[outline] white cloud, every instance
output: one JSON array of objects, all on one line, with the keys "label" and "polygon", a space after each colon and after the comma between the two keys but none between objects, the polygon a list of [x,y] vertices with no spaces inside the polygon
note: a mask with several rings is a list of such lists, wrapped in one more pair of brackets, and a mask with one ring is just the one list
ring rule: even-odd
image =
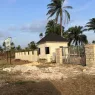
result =
[{"label": "white cloud", "polygon": [[15,25],[11,25],[8,29],[8,31],[16,31],[29,32],[45,32],[45,28],[47,21],[48,20],[42,20],[38,21],[31,21],[33,22],[29,24],[25,24],[17,27]]}]

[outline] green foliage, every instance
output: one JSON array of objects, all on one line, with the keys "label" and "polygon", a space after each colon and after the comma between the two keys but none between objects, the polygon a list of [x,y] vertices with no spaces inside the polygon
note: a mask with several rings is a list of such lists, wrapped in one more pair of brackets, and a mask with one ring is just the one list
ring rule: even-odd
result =
[{"label": "green foliage", "polygon": [[43,33],[40,33],[39,36],[42,40],[43,37]]},{"label": "green foliage", "polygon": [[5,47],[5,42],[3,42],[3,47]]},{"label": "green foliage", "polygon": [[28,51],[30,49],[27,47],[25,47],[25,51]]},{"label": "green foliage", "polygon": [[12,41],[11,46],[11,50],[14,50],[15,52],[15,45]]},{"label": "green foliage", "polygon": [[88,31],[93,30],[95,34],[95,18],[94,18],[90,19],[90,20],[86,25],[86,26],[88,29],[87,28]]},{"label": "green foliage", "polygon": [[[11,44],[11,50],[15,50],[15,45],[12,41]],[[3,42],[2,47],[3,45],[3,50],[7,49],[6,48],[5,42]]]},{"label": "green foliage", "polygon": [[1,45],[0,48],[0,52],[3,52],[3,49]]},{"label": "green foliage", "polygon": [[[63,36],[62,29],[62,23],[63,17],[64,15],[64,23],[68,23],[70,20],[70,15],[68,11],[65,9],[72,9],[72,7],[70,6],[63,6],[63,5],[65,1],[66,0],[51,0],[51,3],[47,5],[48,10],[49,9],[47,13],[48,16],[49,14],[49,18],[55,15],[56,24],[58,21],[59,16],[60,18],[60,31],[61,29],[60,33],[61,31],[61,36]],[[64,13],[65,14],[63,14],[63,13]]]},{"label": "green foliage", "polygon": [[84,30],[82,26],[74,26],[76,27],[72,27],[67,30],[66,35],[69,41],[69,45],[74,44],[76,46],[86,44],[88,43],[87,36],[83,34]]},{"label": "green foliage", "polygon": [[[49,34],[50,33],[55,33],[59,35],[61,35],[61,34],[60,30],[61,32],[60,25],[61,24],[56,24],[55,20],[52,20],[48,21],[48,22],[46,26],[46,30],[45,35]],[[64,27],[62,25],[62,33],[64,33]]]},{"label": "green foliage", "polygon": [[28,44],[28,48],[29,50],[33,50],[37,49],[36,43],[33,41]]},{"label": "green foliage", "polygon": [[16,48],[17,52],[18,51],[22,50],[21,46],[19,44]]}]

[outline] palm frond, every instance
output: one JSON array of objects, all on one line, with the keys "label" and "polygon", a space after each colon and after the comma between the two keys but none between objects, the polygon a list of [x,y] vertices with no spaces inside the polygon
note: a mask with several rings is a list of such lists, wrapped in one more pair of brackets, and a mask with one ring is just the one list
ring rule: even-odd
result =
[{"label": "palm frond", "polygon": [[57,23],[60,12],[59,9],[56,14],[56,19],[55,17],[56,23]]},{"label": "palm frond", "polygon": [[71,6],[64,6],[63,9],[73,9],[73,7]]},{"label": "palm frond", "polygon": [[65,13],[67,18],[66,17],[67,22],[66,20],[67,24],[69,20],[70,22],[70,15],[68,11],[66,10],[64,10]]}]

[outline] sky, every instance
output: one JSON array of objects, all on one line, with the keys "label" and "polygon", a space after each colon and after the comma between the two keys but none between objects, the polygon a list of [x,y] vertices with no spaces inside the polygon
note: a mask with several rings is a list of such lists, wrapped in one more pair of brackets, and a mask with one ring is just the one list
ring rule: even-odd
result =
[{"label": "sky", "polygon": [[[48,10],[47,9],[47,4],[48,4],[52,1],[50,0],[0,0],[0,42],[1,46],[2,44],[6,38],[11,37],[12,37],[12,41],[14,42],[16,46],[19,45],[23,46],[21,47],[26,47],[29,42],[34,41],[36,42],[40,40],[39,35],[41,33],[45,33],[45,28],[46,24],[48,21],[46,14]],[[90,19],[95,17],[95,12],[94,14],[95,6],[95,0],[66,0],[64,6],[69,5],[73,7],[73,9],[71,10],[67,10],[69,11],[71,16],[71,20],[68,25],[65,25],[65,29],[67,29],[72,26],[78,25],[83,26],[85,26],[87,22],[89,22]],[[84,33],[87,35],[89,42],[92,42],[92,40],[95,40],[95,34],[93,31],[89,31]]]}]

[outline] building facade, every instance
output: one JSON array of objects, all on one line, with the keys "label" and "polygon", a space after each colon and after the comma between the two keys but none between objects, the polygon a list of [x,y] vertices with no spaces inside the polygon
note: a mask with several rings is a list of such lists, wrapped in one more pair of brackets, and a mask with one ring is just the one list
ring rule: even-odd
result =
[{"label": "building facade", "polygon": [[56,60],[55,57],[56,59],[56,50],[57,48],[68,47],[68,41],[64,38],[56,34],[50,33],[52,34],[47,35],[43,38],[37,43],[38,45],[38,51],[39,59],[46,59],[48,63],[49,62]]}]

